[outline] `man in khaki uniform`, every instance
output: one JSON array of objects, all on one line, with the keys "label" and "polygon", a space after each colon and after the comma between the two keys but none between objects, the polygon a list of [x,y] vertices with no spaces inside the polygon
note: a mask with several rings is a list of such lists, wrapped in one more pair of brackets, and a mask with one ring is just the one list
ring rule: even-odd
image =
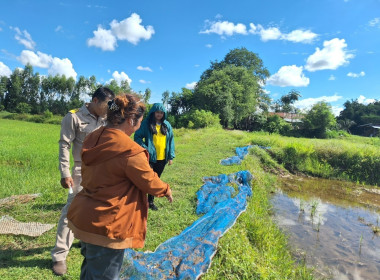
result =
[{"label": "man in khaki uniform", "polygon": [[[53,263],[53,272],[57,275],[61,275],[65,274],[67,270],[66,263],[66,258],[74,239],[74,235],[67,225],[68,221],[66,216],[70,205],[73,199],[78,192],[82,190],[81,181],[81,153],[83,141],[88,134],[105,124],[106,119],[107,105],[108,101],[114,98],[114,93],[109,89],[105,87],[100,87],[94,92],[91,102],[83,105],[80,109],[71,110],[62,120],[59,144],[59,168],[61,175],[61,186],[69,189],[69,192],[66,204],[62,210],[57,228],[56,243],[51,252]],[[71,145],[74,164],[72,171],[70,175],[70,151]]]}]

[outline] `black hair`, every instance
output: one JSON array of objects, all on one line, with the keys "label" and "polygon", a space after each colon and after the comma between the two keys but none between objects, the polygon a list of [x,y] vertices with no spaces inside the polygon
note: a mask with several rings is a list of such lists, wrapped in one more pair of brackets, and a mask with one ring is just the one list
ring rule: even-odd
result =
[{"label": "black hair", "polygon": [[114,92],[110,89],[106,87],[102,87],[102,86],[98,88],[97,89],[93,94],[92,97],[93,100],[96,96],[97,99],[101,101],[105,101],[106,98],[113,99],[115,96]]},{"label": "black hair", "polygon": [[[157,134],[156,125],[155,112],[153,112],[149,115],[148,122],[149,130],[150,130],[152,134]],[[161,126],[160,130],[163,135],[167,135],[167,133],[168,129],[166,124],[164,123],[165,117],[165,113],[161,121]]]}]

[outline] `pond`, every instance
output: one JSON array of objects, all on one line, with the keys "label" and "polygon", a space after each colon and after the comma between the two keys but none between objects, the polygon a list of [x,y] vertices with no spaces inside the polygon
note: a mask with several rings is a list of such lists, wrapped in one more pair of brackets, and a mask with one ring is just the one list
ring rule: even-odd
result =
[{"label": "pond", "polygon": [[272,200],[275,220],[279,226],[289,237],[289,244],[298,261],[305,262],[307,266],[315,268],[315,274],[317,278],[328,279],[350,280],[369,279],[380,279],[380,188],[375,187],[358,185],[348,182],[306,177],[287,176],[279,178],[278,191],[273,195]]}]

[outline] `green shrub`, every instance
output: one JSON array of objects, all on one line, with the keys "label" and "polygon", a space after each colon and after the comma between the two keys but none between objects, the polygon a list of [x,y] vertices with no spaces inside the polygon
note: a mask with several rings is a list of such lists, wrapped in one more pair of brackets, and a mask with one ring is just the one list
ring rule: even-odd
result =
[{"label": "green shrub", "polygon": [[192,128],[199,129],[197,128],[216,127],[221,127],[220,123],[220,119],[218,115],[213,113],[209,111],[199,110],[194,110],[196,111],[191,111],[182,115],[179,120],[179,124],[180,123],[182,127]]},{"label": "green shrub", "polygon": [[47,119],[51,119],[53,117],[53,113],[48,110],[45,110],[44,113],[44,118]]},{"label": "green shrub", "polygon": [[30,105],[26,103],[19,103],[16,107],[16,112],[22,114],[26,114],[30,113],[32,108],[31,105]]},{"label": "green shrub", "polygon": [[292,129],[292,128],[291,124],[288,123],[279,116],[277,115],[270,115],[272,116],[268,116],[266,124],[264,128],[264,129],[270,133],[278,133],[282,135],[287,135]]},{"label": "green shrub", "polygon": [[45,123],[45,117],[41,115],[35,115],[28,117],[26,120],[30,122],[41,123]]}]

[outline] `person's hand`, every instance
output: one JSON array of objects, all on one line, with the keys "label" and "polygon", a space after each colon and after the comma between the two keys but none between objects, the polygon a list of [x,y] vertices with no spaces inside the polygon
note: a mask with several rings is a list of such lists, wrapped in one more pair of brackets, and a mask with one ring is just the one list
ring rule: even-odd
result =
[{"label": "person's hand", "polygon": [[168,163],[168,165],[172,165],[173,164],[173,160],[169,160]]},{"label": "person's hand", "polygon": [[169,203],[172,203],[173,202],[173,198],[171,194],[170,195],[165,197],[168,199]]},{"label": "person's hand", "polygon": [[69,188],[74,186],[74,183],[72,177],[68,177],[64,178],[61,178],[61,181],[60,182],[62,187],[65,188]]}]

